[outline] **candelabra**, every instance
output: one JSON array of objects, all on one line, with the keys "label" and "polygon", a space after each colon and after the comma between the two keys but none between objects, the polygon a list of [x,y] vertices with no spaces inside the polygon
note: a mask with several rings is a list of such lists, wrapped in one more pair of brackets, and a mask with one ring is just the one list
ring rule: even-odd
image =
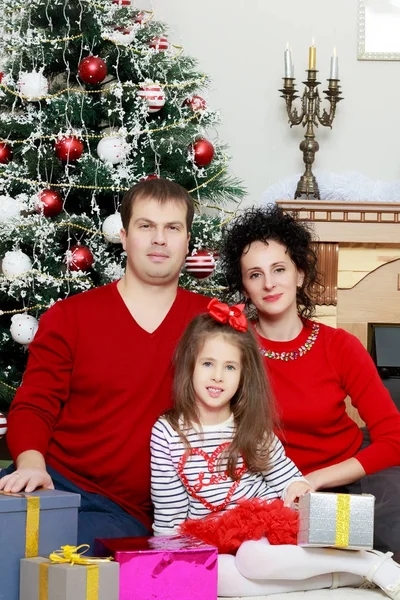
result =
[{"label": "candelabra", "polygon": [[298,182],[295,194],[295,199],[302,196],[320,199],[318,184],[312,170],[312,165],[315,159],[315,153],[319,150],[319,145],[315,138],[314,127],[318,127],[318,123],[324,126],[332,128],[332,124],[335,117],[337,103],[343,99],[340,95],[339,79],[328,79],[328,89],[323,91],[330,104],[329,113],[324,108],[321,116],[321,100],[318,89],[317,69],[307,69],[307,80],[303,82],[305,87],[302,97],[300,114],[293,104],[298,97],[294,77],[283,77],[283,89],[279,90],[285,100],[290,126],[302,124],[306,129],[304,139],[300,144],[300,149],[303,153],[303,159],[305,166],[305,171]]}]

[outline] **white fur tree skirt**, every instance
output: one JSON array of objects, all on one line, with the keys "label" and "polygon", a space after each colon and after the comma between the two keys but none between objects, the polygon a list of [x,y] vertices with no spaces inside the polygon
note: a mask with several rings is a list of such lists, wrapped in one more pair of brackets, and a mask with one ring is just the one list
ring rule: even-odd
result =
[{"label": "white fur tree skirt", "polygon": [[[361,589],[345,587],[331,590],[327,589],[321,590],[315,590],[303,592],[295,592],[254,597],[250,600],[381,600],[388,597],[379,589]],[[239,598],[221,598],[218,600],[239,600]]]}]

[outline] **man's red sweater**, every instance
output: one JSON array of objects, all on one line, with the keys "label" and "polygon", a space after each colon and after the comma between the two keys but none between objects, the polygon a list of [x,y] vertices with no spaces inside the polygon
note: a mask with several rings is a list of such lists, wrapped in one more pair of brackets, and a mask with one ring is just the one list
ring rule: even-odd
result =
[{"label": "man's red sweater", "polygon": [[[400,465],[400,414],[380,379],[372,359],[356,337],[341,329],[337,329],[321,324],[318,338],[309,352],[295,360],[284,361],[265,358],[266,367],[276,399],[281,421],[281,430],[277,432],[289,456],[304,474],[356,457],[368,474],[391,466]],[[259,337],[262,346],[275,352],[289,352],[302,346],[310,334],[312,324],[308,320],[297,338],[289,342],[273,342]],[[350,397],[353,405],[357,408],[371,435],[372,445],[360,451],[363,436],[361,430],[346,413],[345,400],[346,396]]]},{"label": "man's red sweater", "polygon": [[170,311],[157,329],[151,334],[142,329],[132,317],[117,289],[116,282],[58,302],[41,317],[39,330],[30,346],[28,366],[9,413],[7,441],[14,460],[23,451],[36,450],[43,454],[48,464],[74,483],[87,491],[105,495],[150,528],[151,522],[150,481],[150,439],[151,429],[158,417],[171,406],[172,369],[171,361],[175,347],[186,326],[194,316],[205,311],[210,298],[180,289]]}]

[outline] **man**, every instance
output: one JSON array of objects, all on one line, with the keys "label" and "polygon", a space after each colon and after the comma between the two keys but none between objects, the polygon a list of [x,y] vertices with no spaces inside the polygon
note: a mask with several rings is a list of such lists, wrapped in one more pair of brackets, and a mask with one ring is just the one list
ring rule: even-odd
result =
[{"label": "man", "polygon": [[79,543],[92,543],[94,537],[112,537],[146,535],[151,526],[149,441],[152,426],[160,414],[171,406],[171,361],[176,344],[187,324],[194,316],[206,310],[209,298],[178,288],[178,277],[187,253],[194,208],[193,201],[185,190],[175,182],[159,179],[138,183],[126,193],[121,203],[122,243],[127,255],[126,271],[122,279],[117,282],[73,296],[55,304],[41,317],[39,329],[29,349],[29,359],[23,381],[12,404],[8,419],[8,443],[16,468],[0,479],[0,489],[11,492],[32,491],[39,487],[54,488],[80,493],[82,497],[78,538]]}]

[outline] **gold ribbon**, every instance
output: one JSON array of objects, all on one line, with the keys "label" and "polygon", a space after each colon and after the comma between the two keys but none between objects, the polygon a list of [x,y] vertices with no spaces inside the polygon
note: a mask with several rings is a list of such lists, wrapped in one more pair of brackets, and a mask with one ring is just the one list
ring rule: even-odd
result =
[{"label": "gold ribbon", "polygon": [[0,494],[2,495],[20,498],[24,498],[27,500],[26,523],[25,555],[25,558],[30,558],[38,556],[39,550],[39,536],[40,514],[40,497],[36,496],[29,496],[24,494],[7,492],[1,491]]},{"label": "gold ribbon", "polygon": [[87,577],[86,584],[86,591],[85,600],[98,600],[99,590],[99,574],[98,563],[106,562],[114,559],[112,557],[98,558],[83,555],[89,548],[89,544],[83,544],[79,546],[63,546],[49,555],[50,563],[41,563],[39,566],[39,600],[48,600],[48,568],[55,564],[62,564],[81,565],[86,566]]},{"label": "gold ribbon", "polygon": [[349,546],[350,528],[350,494],[338,494],[337,497],[336,528],[335,547],[342,548],[346,548]]}]

